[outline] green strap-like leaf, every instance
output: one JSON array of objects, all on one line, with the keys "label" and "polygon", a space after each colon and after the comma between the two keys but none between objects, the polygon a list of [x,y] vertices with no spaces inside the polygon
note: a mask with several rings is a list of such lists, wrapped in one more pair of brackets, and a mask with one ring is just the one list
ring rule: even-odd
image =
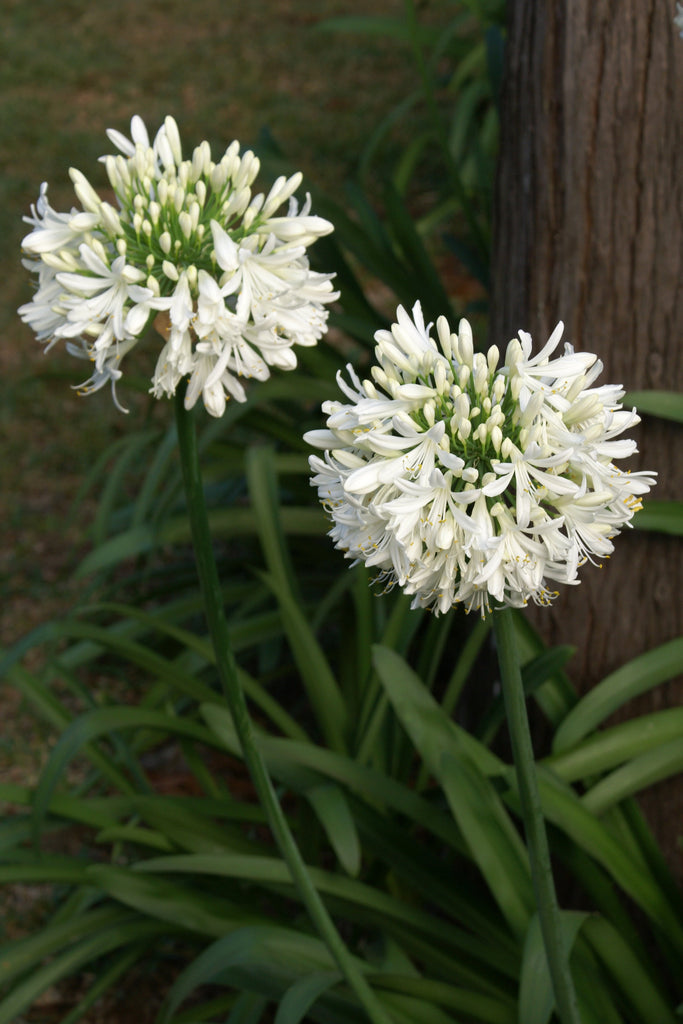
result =
[{"label": "green strap-like leaf", "polygon": [[683,536],[683,502],[674,500],[668,501],[648,500],[642,509],[635,514],[632,523],[635,528],[648,531],[665,533],[675,536]]},{"label": "green strap-like leaf", "polygon": [[108,827],[100,831],[95,837],[96,842],[109,845],[119,843],[131,843],[137,846],[165,852],[170,852],[175,848],[169,839],[158,831],[133,825],[118,825]]},{"label": "green strap-like leaf", "polygon": [[[575,648],[567,645],[547,649],[526,663],[522,668],[522,679],[525,695],[530,696],[546,683],[549,678],[559,672],[575,652]],[[492,701],[477,730],[477,734],[481,742],[488,746],[505,720],[505,709],[502,693]]]},{"label": "green strap-like leaf", "polygon": [[137,921],[118,923],[84,938],[66,951],[55,956],[46,964],[32,971],[30,976],[10,991],[0,1004],[0,1024],[16,1024],[23,1010],[34,1002],[41,993],[61,979],[74,974],[82,967],[109,952],[131,943],[139,944],[141,940],[152,940],[164,932],[158,921]]},{"label": "green strap-like leaf", "polygon": [[268,924],[241,927],[219,938],[209,946],[177,977],[168,994],[166,1003],[158,1024],[168,1024],[178,1007],[200,986],[223,981],[228,983],[231,969],[243,968],[245,973],[256,975],[261,971],[260,986],[255,978],[254,990],[280,997],[282,988],[311,973],[333,972],[336,966],[323,943],[319,940],[290,929]]},{"label": "green strap-like leaf", "polygon": [[683,748],[683,708],[669,708],[663,711],[640,716],[602,731],[594,733],[577,745],[546,759],[544,763],[557,776],[567,782],[573,782],[611,769],[646,752],[677,740]]},{"label": "green strap-like leaf", "polygon": [[[390,931],[395,925],[401,930],[412,929],[431,941],[435,923],[431,915],[419,907],[411,905],[373,886],[320,869],[309,867],[310,876],[319,892],[324,893],[337,904],[341,913],[352,920],[369,921],[378,929]],[[175,855],[151,858],[137,864],[139,873],[151,873],[182,872],[191,876],[204,874],[219,877],[244,879],[266,888],[285,889],[295,895],[294,885],[286,863],[277,857],[233,854],[227,853],[219,855],[201,854]],[[469,952],[469,933],[444,920],[439,923],[439,945],[451,954],[459,950]]]},{"label": "green strap-like leaf", "polygon": [[398,884],[398,890],[409,901],[416,898],[426,901],[457,921],[466,921],[471,931],[467,958],[488,966],[488,985],[492,986],[493,965],[503,977],[516,981],[519,974],[519,945],[501,918],[495,903],[483,884],[478,885],[467,873],[457,874],[443,860],[440,846],[428,845],[411,836],[405,826],[390,820],[354,800],[354,813],[363,838],[363,848],[366,853],[383,861],[391,871],[391,876]]},{"label": "green strap-like leaf", "polygon": [[139,920],[139,916],[124,908],[108,906],[89,911],[56,924],[48,923],[37,932],[23,939],[3,945],[0,961],[0,984],[4,985],[14,978],[40,964],[46,957],[51,956],[90,934],[96,934],[105,930],[113,925]]},{"label": "green strap-like leaf", "polygon": [[678,392],[658,390],[634,390],[627,393],[623,401],[624,406],[631,408],[637,408],[638,412],[670,420],[676,422],[683,423],[683,394]]},{"label": "green strap-like leaf", "polygon": [[320,972],[309,974],[298,980],[287,990],[278,1007],[274,1024],[301,1024],[309,1010],[323,993],[328,991],[342,979],[342,975],[338,972]]},{"label": "green strap-like leaf", "polygon": [[636,757],[594,785],[582,798],[583,805],[596,815],[601,815],[613,804],[675,774],[683,771],[683,732],[674,739]]},{"label": "green strap-like leaf", "polygon": [[[263,736],[257,738],[269,769],[277,778],[285,775],[291,780],[291,770],[305,773],[299,777],[303,791],[320,780],[317,775],[343,783],[352,792],[367,800],[393,809],[431,832],[449,846],[459,851],[463,849],[462,837],[450,816],[420,797],[407,787],[381,772],[360,764],[353,759],[310,743],[300,743]],[[208,726],[228,752],[240,757],[239,744],[227,709],[217,705],[207,705],[200,708]]]},{"label": "green strap-like leaf", "polygon": [[[555,1001],[552,987],[538,914],[534,914],[529,923],[525,939],[520,984],[518,1020],[519,1024],[548,1024],[555,1005]],[[561,925],[565,947],[569,955],[579,930],[589,915],[584,912],[561,911]]]},{"label": "green strap-like leaf", "polygon": [[581,699],[561,723],[554,737],[553,752],[560,753],[575,745],[614,712],[634,697],[651,689],[679,673],[683,664],[683,638],[677,638],[639,656],[609,675]]},{"label": "green strap-like leaf", "polygon": [[415,745],[434,771],[442,755],[461,751],[478,770],[487,777],[499,775],[505,771],[507,766],[470,734],[448,718],[441,707],[427,691],[419,678],[402,658],[388,648],[378,645],[373,648],[373,662],[398,717],[411,736]]},{"label": "green strap-like leaf", "polygon": [[287,637],[312,706],[324,736],[333,749],[343,751],[346,745],[345,736],[347,712],[339,687],[323,651],[311,629],[304,610],[297,597],[293,573],[280,520],[280,509],[277,497],[277,481],[273,465],[273,450],[262,446],[250,449],[247,456],[247,476],[253,510],[268,570],[268,581],[277,597]]},{"label": "green strap-like leaf", "polygon": [[[42,716],[52,725],[60,730],[66,729],[73,720],[71,713],[67,711],[61,702],[39,678],[19,665],[15,665],[6,672],[4,678],[16,685],[17,689],[37,708]],[[122,792],[132,793],[135,787],[110,757],[96,747],[87,744],[86,752],[93,765],[114,785]]]},{"label": "green strap-like leaf", "polygon": [[[580,933],[575,944],[572,969],[576,982],[581,1024],[630,1024],[629,1020],[622,1015],[621,1010],[620,994],[609,984],[600,965],[588,944],[582,941]],[[519,1024],[523,1024],[520,1017]]]},{"label": "green strap-like leaf", "polygon": [[[558,670],[535,692],[535,698],[539,706],[552,725],[557,728],[577,702],[577,695],[571,683],[563,671]],[[519,610],[514,610],[513,617],[515,627],[516,643],[521,663],[523,666],[546,651],[546,645],[527,617]]]},{"label": "green strap-like leaf", "polygon": [[142,459],[141,453],[148,445],[154,436],[154,432],[141,431],[131,435],[121,454],[108,471],[104,478],[102,490],[99,497],[97,509],[92,526],[92,535],[97,545],[104,540],[114,509],[120,502],[120,495],[125,492],[124,480],[132,465]]},{"label": "green strap-like leaf", "polygon": [[517,831],[485,773],[493,768],[499,770],[497,759],[484,747],[449,720],[441,707],[427,691],[419,678],[399,656],[386,648],[374,647],[374,662],[376,670],[400,721],[432,772],[439,781],[474,861],[479,867],[510,926],[516,934],[524,934],[534,903],[528,860],[525,849]]},{"label": "green strap-like leaf", "polygon": [[477,1021],[477,1024],[518,1024],[513,998],[498,998],[489,991],[485,993],[469,990],[439,981],[403,973],[394,975],[376,975],[373,979],[378,987],[419,997],[426,1002],[454,1011],[458,1014],[457,1021],[463,1019]]},{"label": "green strap-like leaf", "polygon": [[[229,1016],[224,1024],[261,1024],[266,1010],[271,1001],[258,993],[248,992],[242,992],[234,1002]],[[180,1019],[177,1024],[181,1024]]]},{"label": "green strap-like leaf", "polygon": [[445,755],[434,772],[444,791],[450,808],[467,842],[472,859],[478,866],[513,933],[517,935],[524,935],[534,906],[534,899],[528,857],[521,839],[490,782],[462,757],[452,757]]},{"label": "green strap-like leaf", "polygon": [[384,194],[385,210],[385,218],[404,255],[405,262],[411,267],[415,276],[414,290],[420,297],[426,319],[442,315],[454,321],[453,309],[451,302],[424,244],[415,227],[414,221],[403,199],[392,183],[387,183]]},{"label": "green strap-like leaf", "polygon": [[90,741],[117,729],[146,729],[157,730],[164,734],[187,736],[212,745],[216,745],[213,733],[193,721],[138,707],[123,707],[113,708],[105,707],[88,712],[78,717],[65,729],[53,750],[43,771],[35,794],[34,807],[35,820],[38,828],[48,809],[53,794],[67,764]]},{"label": "green strap-like leaf", "polygon": [[68,885],[87,884],[86,866],[82,863],[66,857],[42,855],[40,861],[22,860],[15,853],[12,864],[0,864],[0,883],[44,883],[48,882],[61,883]]},{"label": "green strap-like leaf", "polygon": [[[546,818],[569,836],[585,851],[602,865],[617,884],[641,907],[654,923],[666,932],[668,941],[683,957],[683,920],[672,906],[667,894],[649,873],[644,872],[640,858],[637,862],[609,832],[600,820],[587,811],[576,794],[551,775],[549,771],[539,769],[539,786],[543,811]],[[511,785],[514,789],[514,778],[510,776]]]},{"label": "green strap-like leaf", "polygon": [[[65,635],[88,638],[98,650],[109,650],[176,685],[182,691],[200,701],[216,698],[213,690],[195,678],[195,673],[185,670],[177,659],[169,661],[150,651],[145,644],[133,640],[112,627],[104,628],[75,620],[74,627],[64,626]],[[168,621],[163,610],[150,613],[132,606],[113,603],[104,603],[91,609],[114,612],[131,621],[131,625],[174,639],[182,646],[184,652],[193,651],[208,664],[215,664],[216,659],[213,647],[208,639]],[[247,673],[239,669],[240,680],[248,698],[256,704],[284,734],[302,740],[307,739],[305,731],[268,692],[261,684]],[[276,613],[267,613],[236,621],[228,630],[234,651],[264,643],[269,639],[281,635],[282,629],[279,617]]]},{"label": "green strap-like leaf", "polygon": [[138,963],[143,961],[148,950],[147,943],[143,941],[142,943],[132,944],[110,960],[104,969],[100,967],[86,992],[73,1009],[61,1020],[59,1024],[75,1024],[82,1020],[87,1010],[91,1007],[119,982],[119,979]]},{"label": "green strap-like leaf", "polygon": [[350,876],[357,877],[361,867],[361,848],[356,826],[343,790],[337,785],[328,783],[315,786],[305,792],[306,797],[313,808],[330,842],[341,865]]},{"label": "green strap-like leaf", "polygon": [[[90,574],[114,567],[124,560],[151,552],[166,545],[186,544],[190,542],[190,527],[185,517],[167,518],[158,526],[139,524],[101,542],[83,559],[75,573],[75,578],[79,579]],[[256,532],[256,524],[252,509],[238,506],[225,509],[213,509],[209,511],[209,520],[213,537],[228,537],[252,535]],[[323,513],[316,505],[305,507],[287,507],[282,510],[282,525],[287,534],[322,536],[328,531],[328,525]]]},{"label": "green strap-like leaf", "polygon": [[101,888],[117,901],[142,913],[149,917],[186,932],[194,932],[213,938],[223,936],[247,924],[261,923],[261,918],[255,913],[246,913],[222,896],[196,891],[191,887],[148,875],[143,875],[128,869],[105,865],[93,864],[86,869],[86,878],[88,882]]},{"label": "green strap-like leaf", "polygon": [[[88,798],[82,796],[76,797],[55,793],[49,804],[50,812],[60,817],[96,828],[102,828],[116,824],[120,816],[131,812],[133,805],[133,797],[110,797]],[[0,785],[0,800],[32,807],[35,793],[34,789],[6,783]]]},{"label": "green strap-like leaf", "polygon": [[669,1001],[669,996],[664,987],[658,988],[642,961],[624,940],[619,931],[601,916],[593,915],[585,922],[582,934],[591,945],[607,971],[613,976],[622,995],[629,1000],[634,1012],[644,1022],[655,1021],[659,1024],[674,1024],[681,1019],[675,1015]]}]

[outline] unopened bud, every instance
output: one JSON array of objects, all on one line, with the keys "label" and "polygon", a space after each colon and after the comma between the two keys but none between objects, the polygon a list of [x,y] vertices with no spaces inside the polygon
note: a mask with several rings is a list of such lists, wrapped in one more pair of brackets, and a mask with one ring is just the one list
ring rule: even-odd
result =
[{"label": "unopened bud", "polygon": [[473,357],[473,340],[472,331],[469,323],[466,319],[461,319],[458,328],[458,344],[459,360],[462,364],[471,368]]},{"label": "unopened bud", "polygon": [[178,220],[179,225],[186,239],[190,239],[192,232],[192,219],[190,215],[187,211],[184,210],[179,213]]},{"label": "unopened bud", "polygon": [[162,269],[166,277],[174,281],[179,281],[179,276],[178,271],[175,265],[169,261],[163,261],[162,265]]}]

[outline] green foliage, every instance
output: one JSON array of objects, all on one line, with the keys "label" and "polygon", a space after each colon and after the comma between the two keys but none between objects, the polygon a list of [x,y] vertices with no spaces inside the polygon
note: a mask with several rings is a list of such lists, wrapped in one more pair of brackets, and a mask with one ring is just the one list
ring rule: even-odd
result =
[{"label": "green foliage", "polygon": [[[455,322],[459,316],[480,317],[485,311],[489,274],[493,185],[498,143],[497,101],[502,76],[504,3],[499,0],[488,2],[448,3],[418,19],[416,4],[406,0],[403,16],[344,16],[319,22],[318,31],[346,39],[382,37],[386,44],[401,49],[415,68],[415,88],[390,110],[370,135],[358,159],[358,177],[349,183],[341,200],[313,188],[315,209],[335,224],[335,234],[316,244],[316,257],[327,270],[334,269],[342,295],[342,307],[331,320],[362,345],[371,345],[375,330],[386,325],[386,310],[375,296],[378,281],[407,309],[419,298],[428,320],[443,314]],[[289,169],[273,138],[265,134],[260,151],[271,171]],[[409,121],[417,126],[409,143],[396,147],[395,128]]]},{"label": "green foliage", "polygon": [[[388,169],[383,152],[393,127],[411,113],[422,127],[394,163],[389,173],[392,187],[387,194],[387,206],[395,202],[395,196],[407,196],[418,170],[422,189],[427,181],[436,191],[437,197],[424,219],[417,222],[418,230],[430,230],[457,215],[465,227],[465,237],[458,237],[458,249],[468,267],[485,283],[488,279],[488,248],[490,237],[492,183],[498,134],[496,105],[502,72],[504,2],[451,4],[447,23],[418,20],[416,5],[408,0],[403,17],[352,16],[330,19],[319,26],[323,30],[356,35],[379,35],[405,50],[414,63],[417,75],[417,87],[383,118],[366,143],[359,162],[360,179],[366,186],[379,171],[385,173]],[[395,216],[387,209],[387,221],[395,223]]]},{"label": "green foliage", "polygon": [[635,407],[642,413],[670,420],[674,422],[683,423],[683,395],[676,392],[651,390],[632,391],[627,394],[624,400],[624,404],[631,408]]},{"label": "green foliage", "polygon": [[[679,536],[683,535],[683,502],[674,500],[648,500],[643,508],[634,516],[633,525],[643,530]],[[652,390],[630,391],[624,399],[624,406],[631,408],[637,408],[641,413],[676,423],[683,423],[683,395],[676,392]]]},{"label": "green foliage", "polygon": [[[241,500],[253,525],[249,533],[219,533],[225,602],[246,691],[263,729],[257,738],[319,892],[344,929],[348,943],[394,1019],[514,1024],[535,991],[537,999],[525,1020],[551,1019],[528,863],[518,832],[516,782],[512,766],[492,743],[500,725],[500,704],[492,692],[467,730],[457,723],[482,675],[464,638],[478,635],[474,650],[486,654],[486,630],[452,616],[439,620],[408,610],[403,596],[372,597],[363,571],[327,567],[320,529],[288,531],[285,511],[302,503],[306,466],[263,443],[248,448]],[[35,791],[4,785],[0,793],[16,810],[0,827],[0,881],[54,884],[54,916],[38,934],[5,947],[0,965],[0,1021],[14,1021],[46,987],[89,965],[99,994],[123,982],[132,965],[182,960],[185,965],[170,988],[159,1022],[249,1020],[275,1005],[278,1021],[357,1021],[358,1009],[321,940],[313,936],[284,863],[273,846],[239,767],[239,744],[220,690],[193,586],[162,591],[184,558],[180,544],[134,576],[135,603],[100,603],[55,622],[3,657],[3,673],[61,733]],[[676,964],[683,951],[683,904],[630,800],[649,783],[680,771],[681,716],[676,708],[597,732],[596,727],[627,698],[670,677],[680,659],[679,642],[642,656],[583,698],[569,700],[562,672],[569,650],[540,652],[521,617],[518,626],[529,698],[554,725],[553,753],[540,763],[543,809],[552,826],[551,843],[568,877],[588,895],[591,914],[567,914],[577,987],[586,1019],[649,1023],[648,1005],[665,1024],[682,993]],[[104,675],[134,682],[136,697],[122,706],[104,690],[93,701],[88,682]],[[163,792],[156,764],[174,762],[193,795]],[[203,438],[208,475],[226,450],[222,431],[210,424]],[[42,669],[27,669],[18,662],[31,644],[43,649]],[[638,928],[623,925],[628,898],[643,914]],[[123,587],[112,565],[98,576],[111,590]],[[126,530],[136,506],[110,512]],[[187,1000],[204,999],[204,1016],[188,1016]],[[81,850],[70,854],[68,837],[79,828]],[[239,582],[248,553],[249,581]],[[157,486],[169,488],[172,471]],[[179,513],[169,502],[169,522]]]},{"label": "green foliage", "polygon": [[[345,341],[300,352],[300,369],[252,387],[246,404],[231,403],[221,421],[201,424],[202,471],[229,632],[244,692],[259,729],[256,739],[316,888],[338,923],[352,956],[397,1024],[548,1024],[554,1012],[526,848],[521,838],[518,784],[507,750],[488,623],[412,610],[399,592],[375,596],[363,567],[349,568],[325,537],[328,523],[311,495],[303,431],[319,425],[319,403],[332,395],[335,372],[348,360],[361,364],[386,313],[375,293],[378,280],[405,306],[420,298],[427,315],[478,313],[478,300],[464,299],[437,266],[449,249],[485,287],[503,38],[501,0],[448,4],[448,24],[416,20],[412,3],[404,18],[357,17],[328,21],[320,30],[377,36],[413,55],[418,82],[371,134],[343,203],[317,194],[314,208],[335,222],[336,234],[316,246],[321,265],[334,270],[343,294],[336,320]],[[50,909],[36,933],[4,943],[0,960],[0,1023],[17,1021],[48,987],[88,970],[90,987],[61,1023],[76,1024],[99,998],[160,969],[168,986],[157,1024],[356,1023],[360,1009],[329,951],[313,930],[242,765],[239,741],[222,692],[195,577],[175,428],[131,431],[95,461],[80,494],[99,493],[89,551],[76,571],[89,585],[84,605],[32,632],[0,657],[0,672],[56,735],[35,788],[0,783],[0,798],[11,810],[0,823],[0,883],[48,886]],[[669,680],[681,666],[681,640],[643,654],[580,699],[564,673],[572,648],[547,649],[520,615],[515,621],[525,694],[546,743],[538,762],[542,803],[562,891],[577,894],[577,909],[561,917],[585,1024],[673,1024],[682,995],[683,900],[633,799],[646,787],[680,772],[683,712],[672,708],[609,727],[605,720],[626,701]],[[637,525],[674,532],[681,510],[649,503]],[[391,151],[392,130],[412,110],[425,127],[402,153]],[[630,395],[644,411],[675,416],[677,404]],[[417,197],[430,189],[430,209],[415,211]]]}]

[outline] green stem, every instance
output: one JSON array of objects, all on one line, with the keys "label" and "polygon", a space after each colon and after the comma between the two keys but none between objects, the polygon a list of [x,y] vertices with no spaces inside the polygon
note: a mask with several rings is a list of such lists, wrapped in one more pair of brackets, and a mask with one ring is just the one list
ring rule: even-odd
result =
[{"label": "green stem", "polygon": [[509,731],[517,777],[534,890],[544,944],[557,1008],[562,1024],[582,1024],[569,966],[569,959],[561,924],[560,913],[555,890],[545,825],[538,787],[534,756],[518,657],[511,609],[507,608],[494,612],[494,629]]},{"label": "green stem", "polygon": [[200,468],[195,427],[191,415],[184,407],[185,386],[178,388],[176,395],[176,419],[183,476],[197,568],[205,609],[206,618],[216,657],[218,671],[245,761],[262,807],[266,813],[272,833],[282,856],[287,864],[298,893],[321,937],[326,943],[348,983],[365,1009],[371,1024],[392,1024],[392,1019],[385,1010],[340,936],[311,879],[279,803],[264,761],[256,743],[253,726],[239,678],[237,666],[230,644],[221,591],[210,532]]}]

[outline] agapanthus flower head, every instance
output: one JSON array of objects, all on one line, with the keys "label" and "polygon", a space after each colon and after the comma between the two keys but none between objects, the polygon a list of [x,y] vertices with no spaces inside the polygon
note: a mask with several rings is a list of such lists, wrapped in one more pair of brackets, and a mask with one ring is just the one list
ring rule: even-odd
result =
[{"label": "agapanthus flower head", "polygon": [[140,117],[131,119],[131,139],[112,129],[107,134],[120,153],[102,158],[117,204],[102,199],[78,169],[69,170],[80,207],[61,214],[49,206],[46,183],[28,221],[33,230],[23,239],[26,266],[38,277],[35,295],[18,312],[48,347],[63,338],[70,353],[92,362],[92,375],[80,388],[85,394],[111,382],[115,402],[122,357],[136,344],[151,322],[155,322],[165,342],[156,356],[150,391],[157,397],[174,394],[181,379],[190,377],[185,404],[190,408],[201,395],[208,411],[215,416],[223,414],[227,396],[243,402],[246,397],[240,378],[267,379],[271,367],[290,369],[297,365],[293,345],[313,346],[326,330],[327,304],[336,298],[330,275],[311,271],[306,251],[310,244],[333,229],[327,220],[310,214],[310,195],[300,209],[294,194],[301,184],[301,174],[278,178],[268,193],[251,194],[259,168],[259,159],[233,142],[215,163],[208,141],[197,146],[189,159],[183,159],[177,123],[168,116],[152,142]]},{"label": "agapanthus flower head", "polygon": [[310,431],[304,436],[309,444],[324,451],[324,457],[311,456],[312,481],[333,524],[330,535],[348,559],[377,568],[380,580],[413,596],[413,607],[426,607],[438,614],[457,604],[484,614],[501,605],[548,604],[556,595],[549,583],[577,583],[577,569],[588,560],[598,564],[613,551],[612,538],[628,523],[654,481],[654,473],[622,471],[614,462],[635,452],[635,441],[615,438],[640,420],[634,411],[622,410],[623,389],[615,385],[593,386],[603,366],[594,354],[577,352],[567,343],[562,354],[553,358],[564,328],[560,322],[541,351],[532,356],[532,338],[523,331],[509,343],[503,362],[495,345],[486,354],[475,352],[470,324],[462,319],[456,335],[441,316],[434,335],[417,302],[410,315],[400,306],[393,328],[376,332],[376,360],[370,379],[361,381],[348,365],[349,380],[337,376],[346,401],[326,401],[327,429]]}]

